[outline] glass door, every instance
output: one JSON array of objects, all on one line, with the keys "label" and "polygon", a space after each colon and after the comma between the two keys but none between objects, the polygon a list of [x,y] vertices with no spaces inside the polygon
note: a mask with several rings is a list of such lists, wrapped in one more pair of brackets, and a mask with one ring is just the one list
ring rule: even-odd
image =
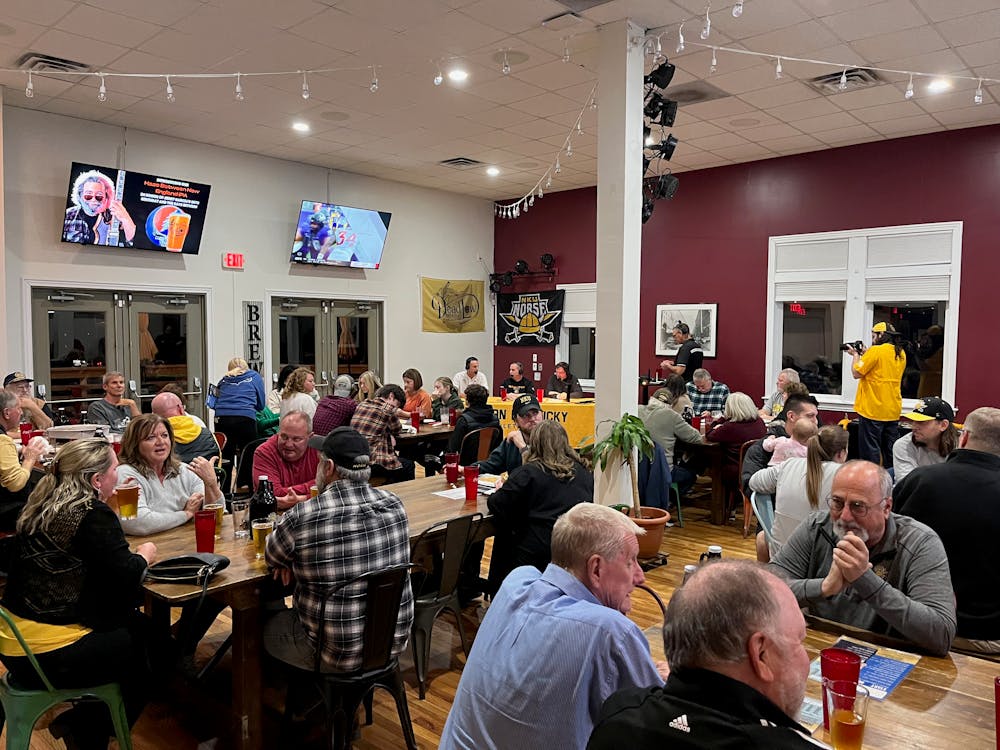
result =
[{"label": "glass door", "polygon": [[324,321],[324,304],[319,300],[288,297],[274,299],[272,306],[272,387],[276,387],[279,372],[287,365],[307,367],[316,374],[316,386],[321,396],[325,395],[328,384],[319,374],[317,368],[317,357],[322,347],[322,336]]},{"label": "glass door", "polygon": [[331,339],[332,343],[330,365],[331,379],[335,379],[338,374],[349,374],[355,379],[369,368],[378,372],[384,383],[386,376],[382,369],[381,324],[381,304],[373,302],[337,300],[331,303]]}]

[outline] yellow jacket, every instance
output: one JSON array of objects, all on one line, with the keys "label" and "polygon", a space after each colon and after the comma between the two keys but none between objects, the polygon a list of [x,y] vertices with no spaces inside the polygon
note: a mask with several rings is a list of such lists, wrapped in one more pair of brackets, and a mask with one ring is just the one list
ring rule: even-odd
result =
[{"label": "yellow jacket", "polygon": [[895,421],[899,419],[902,409],[901,380],[906,364],[905,352],[901,352],[900,357],[896,359],[895,348],[891,342],[870,347],[853,366],[854,371],[860,375],[854,406],[855,411],[865,418],[876,421]]}]

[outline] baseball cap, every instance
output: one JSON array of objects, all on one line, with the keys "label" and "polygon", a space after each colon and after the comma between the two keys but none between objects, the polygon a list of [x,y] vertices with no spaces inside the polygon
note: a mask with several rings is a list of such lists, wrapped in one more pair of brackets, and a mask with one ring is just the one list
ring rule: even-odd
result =
[{"label": "baseball cap", "polygon": [[11,383],[22,382],[34,382],[32,378],[27,377],[23,372],[16,371],[6,375],[4,379],[3,384],[5,387]]},{"label": "baseball cap", "polygon": [[309,439],[308,446],[318,450],[326,457],[334,461],[337,465],[356,470],[369,468],[370,447],[368,441],[357,431],[345,425],[334,429],[327,436],[315,435]]},{"label": "baseball cap", "polygon": [[872,329],[872,333],[885,333],[896,334],[897,332],[894,327],[890,324],[885,322],[879,322],[874,325]]},{"label": "baseball cap", "polygon": [[904,418],[916,421],[945,420],[953,423],[955,416],[953,408],[945,401],[938,397],[930,397],[917,400],[912,411],[900,415]]},{"label": "baseball cap", "polygon": [[354,382],[352,377],[346,374],[338,377],[335,381],[333,391],[333,395],[338,396],[345,397],[350,395]]},{"label": "baseball cap", "polygon": [[532,409],[540,411],[540,407],[536,395],[529,393],[518,395],[515,399],[512,406],[512,417],[516,418],[523,415]]}]

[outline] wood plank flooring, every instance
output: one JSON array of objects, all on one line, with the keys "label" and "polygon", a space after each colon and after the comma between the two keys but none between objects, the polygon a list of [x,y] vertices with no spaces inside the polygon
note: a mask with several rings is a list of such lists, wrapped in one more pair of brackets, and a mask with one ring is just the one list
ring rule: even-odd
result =
[{"label": "wood plank flooring", "polygon": [[[183,683],[169,697],[150,703],[132,731],[135,750],[221,750],[230,746],[225,734],[225,716],[229,706],[230,656],[226,656],[214,673],[199,685]],[[440,618],[435,626],[426,700],[419,701],[409,648],[401,659],[412,721],[418,744],[424,750],[437,747],[465,661],[457,631],[447,616]],[[711,544],[722,545],[724,557],[755,558],[753,538],[741,538],[742,519],[723,527],[708,524],[708,511],[685,505],[685,526],[666,529],[661,551],[669,553],[669,563],[647,573],[647,585],[657,591],[666,603],[682,577],[684,564],[698,562],[698,556]],[[374,725],[362,728],[361,740],[354,744],[360,750],[384,750],[403,746],[394,703],[386,692],[376,691]],[[284,693],[277,676],[264,672],[264,748],[285,748],[278,731]],[[632,594],[633,608],[630,617],[643,629],[663,624],[661,612],[651,597],[639,590]],[[199,664],[223,642],[231,629],[228,609],[220,616],[199,649]],[[44,730],[58,709],[41,719],[32,738],[31,750],[51,750],[65,746]],[[463,612],[466,634],[471,640],[484,611],[472,605]],[[321,735],[317,733],[302,748],[323,747]]]}]

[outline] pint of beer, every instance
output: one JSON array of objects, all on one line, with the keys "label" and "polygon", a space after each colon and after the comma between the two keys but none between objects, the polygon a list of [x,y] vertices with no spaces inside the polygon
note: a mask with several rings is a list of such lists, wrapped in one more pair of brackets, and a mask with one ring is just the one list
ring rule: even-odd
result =
[{"label": "pint of beer", "polygon": [[217,539],[221,539],[221,534],[223,519],[225,508],[224,504],[220,503],[214,503],[212,504],[207,504],[203,506],[204,511],[211,510],[215,511],[216,515],[215,535]]},{"label": "pint of beer", "polygon": [[115,491],[115,495],[117,499],[119,518],[124,520],[135,519],[137,515],[137,509],[139,493],[139,485],[118,486]]},{"label": "pint of beer", "polygon": [[252,522],[252,532],[255,548],[255,555],[256,559],[263,559],[268,535],[273,531],[273,521],[269,519],[264,519]]},{"label": "pint of beer", "polygon": [[168,230],[166,242],[166,250],[173,252],[182,252],[184,242],[188,233],[191,216],[189,214],[183,213],[174,213],[168,219]]}]

